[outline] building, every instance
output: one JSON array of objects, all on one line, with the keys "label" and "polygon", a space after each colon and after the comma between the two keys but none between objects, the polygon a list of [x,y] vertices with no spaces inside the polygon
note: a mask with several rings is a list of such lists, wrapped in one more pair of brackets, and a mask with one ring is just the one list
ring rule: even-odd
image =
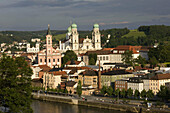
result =
[{"label": "building", "polygon": [[122,55],[126,52],[124,51],[132,51],[132,55],[134,59],[138,57],[139,55],[139,51],[141,47],[142,46],[135,46],[125,45],[122,45],[118,46],[110,51],[111,52],[104,52],[106,53],[102,52],[104,53],[97,54],[97,59],[98,59],[96,63],[97,66],[99,62],[98,60],[100,60],[100,64],[102,67],[104,63],[123,63],[122,59]]},{"label": "building", "polygon": [[161,86],[165,86],[165,84],[170,82],[170,74],[158,74],[156,75],[152,77],[151,77],[149,82],[150,84],[150,88],[153,92],[155,95],[159,92]]},{"label": "building", "polygon": [[48,24],[48,29],[46,37],[46,49],[41,50],[38,54],[38,64],[41,65],[49,65],[47,66],[52,67],[56,66],[61,67],[61,53],[57,50],[52,47],[52,36],[50,31],[50,27]]},{"label": "building", "polygon": [[118,89],[119,89],[121,92],[124,88],[126,92],[128,88],[127,87],[127,81],[129,80],[120,79],[122,80],[116,80],[115,83],[115,90]]},{"label": "building", "polygon": [[27,46],[27,53],[38,53],[40,50],[40,44],[38,43],[33,43],[35,44],[31,43],[32,44],[28,43]]},{"label": "building", "polygon": [[143,88],[144,84],[142,78],[136,77],[131,77],[133,78],[129,78],[129,80],[127,84],[128,88],[127,86],[128,90],[130,87],[133,91],[134,94],[135,90],[138,90],[141,94],[141,90],[142,91],[144,87]]},{"label": "building", "polygon": [[85,38],[79,38],[79,34],[77,30],[77,26],[75,23],[71,25],[68,29],[68,31],[66,35],[66,39],[64,41],[60,41],[59,43],[59,47],[61,52],[66,52],[68,50],[72,50],[77,54],[86,53],[88,51],[94,51],[102,49],[101,46],[101,35],[99,31],[99,26],[98,24],[94,24],[93,29],[92,35],[92,39],[88,38],[88,36]]},{"label": "building", "polygon": [[84,85],[87,86],[91,86],[91,88],[97,88],[98,82],[98,72],[91,70],[86,70],[82,72],[78,75],[78,81],[77,82],[80,80],[82,84],[83,87]]},{"label": "building", "polygon": [[110,70],[112,71],[105,70],[107,71],[102,71],[101,78],[101,85],[104,86],[114,86],[114,82],[117,80],[125,78],[134,77],[134,74],[130,73],[123,69],[117,69],[115,70]]},{"label": "building", "polygon": [[62,75],[66,75],[66,72],[62,71],[54,71],[52,72],[45,72],[43,76],[43,86],[45,89],[50,88],[51,89],[55,89],[59,87],[61,83],[61,77]]},{"label": "building", "polygon": [[76,94],[77,82],[71,81],[66,81],[65,83],[65,87],[69,93],[74,94]]}]

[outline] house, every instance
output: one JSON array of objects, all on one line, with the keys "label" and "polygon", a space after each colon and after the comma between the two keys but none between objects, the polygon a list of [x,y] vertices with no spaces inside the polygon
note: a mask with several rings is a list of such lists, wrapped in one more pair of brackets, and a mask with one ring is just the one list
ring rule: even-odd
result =
[{"label": "house", "polygon": [[143,88],[144,84],[142,78],[136,77],[131,77],[133,78],[129,78],[129,80],[127,84],[128,88],[127,86],[127,89],[131,88],[133,91],[134,94],[135,90],[138,90],[141,94],[141,90],[142,91],[144,87]]},{"label": "house", "polygon": [[101,85],[104,86],[113,86],[114,88],[114,82],[117,80],[130,77],[134,77],[135,75],[131,73],[126,71],[127,70],[121,69],[116,69],[109,71],[110,70],[105,70],[101,72]]},{"label": "house", "polygon": [[118,89],[119,89],[121,92],[124,88],[126,92],[128,88],[127,85],[128,80],[124,79],[120,79],[122,80],[116,80],[115,83],[114,87],[115,85],[115,90]]},{"label": "house", "polygon": [[161,86],[165,86],[167,82],[168,84],[170,81],[170,74],[158,74],[150,78],[149,82],[150,86],[149,84],[151,90],[153,90],[153,93],[156,94],[159,92]]},{"label": "house", "polygon": [[61,83],[61,77],[62,75],[66,75],[66,72],[62,71],[54,71],[52,72],[45,72],[43,76],[43,86],[45,89],[50,88],[51,89],[55,89],[59,87]]},{"label": "house", "polygon": [[67,91],[73,93],[71,94],[76,94],[77,82],[73,81],[66,81],[65,83]]},{"label": "house", "polygon": [[85,62],[81,61],[70,60],[72,61],[68,61],[65,65],[65,67],[81,67],[86,65]]},{"label": "house", "polygon": [[97,72],[93,70],[86,70],[82,72],[78,75],[78,79],[77,82],[80,80],[82,84],[83,87],[83,85],[87,86],[91,86],[91,88],[97,88],[98,86],[98,72]]}]

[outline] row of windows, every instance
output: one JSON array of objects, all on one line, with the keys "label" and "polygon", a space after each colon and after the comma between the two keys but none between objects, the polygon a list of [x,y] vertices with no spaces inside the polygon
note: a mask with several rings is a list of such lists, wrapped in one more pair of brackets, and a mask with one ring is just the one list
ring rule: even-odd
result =
[{"label": "row of windows", "polygon": [[[58,59],[53,59],[53,62],[57,61],[57,62],[61,61]],[[44,61],[42,60],[44,59],[40,59],[40,62]],[[49,60],[50,63],[51,61],[51,59],[47,59]],[[46,63],[46,58],[45,61]]]},{"label": "row of windows", "polygon": [[99,60],[108,60],[108,56],[102,56],[104,57],[101,56],[96,58]]}]

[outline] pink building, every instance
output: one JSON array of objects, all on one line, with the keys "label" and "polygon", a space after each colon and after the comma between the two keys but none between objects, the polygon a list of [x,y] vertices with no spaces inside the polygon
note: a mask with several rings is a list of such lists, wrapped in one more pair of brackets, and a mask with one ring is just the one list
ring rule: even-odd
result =
[{"label": "pink building", "polygon": [[38,64],[41,65],[46,65],[52,68],[54,66],[62,67],[61,66],[61,53],[52,47],[52,36],[50,31],[50,27],[48,24],[48,29],[46,37],[46,49],[41,50],[38,54]]}]

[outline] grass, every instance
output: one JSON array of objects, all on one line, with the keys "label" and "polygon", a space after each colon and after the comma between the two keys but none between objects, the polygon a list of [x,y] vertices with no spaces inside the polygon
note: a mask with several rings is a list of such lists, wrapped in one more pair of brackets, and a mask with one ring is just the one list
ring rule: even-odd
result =
[{"label": "grass", "polygon": [[55,38],[57,42],[58,41],[63,40],[66,36],[66,34],[60,34],[53,36],[54,40]]},{"label": "grass", "polygon": [[136,38],[140,37],[141,36],[146,36],[144,32],[140,32],[136,29],[134,30],[130,30],[130,32],[122,37],[132,37],[132,36]]}]

